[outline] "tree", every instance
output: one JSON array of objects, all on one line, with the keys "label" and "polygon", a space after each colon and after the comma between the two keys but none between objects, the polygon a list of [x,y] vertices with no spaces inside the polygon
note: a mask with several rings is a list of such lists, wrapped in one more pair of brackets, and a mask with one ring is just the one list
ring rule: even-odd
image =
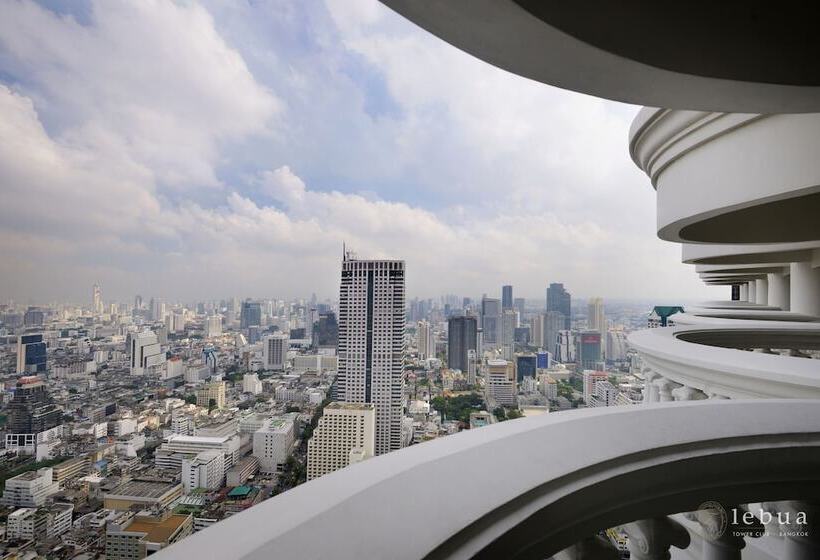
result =
[{"label": "tree", "polygon": [[209,413],[215,408],[216,408],[217,403],[216,399],[211,398],[208,402],[208,409]]},{"label": "tree", "polygon": [[194,404],[194,406],[197,402],[197,398],[195,394],[189,394],[184,397],[185,402],[188,404]]},{"label": "tree", "polygon": [[507,418],[510,419],[514,419],[523,417],[523,415],[519,409],[511,409],[507,414]]},{"label": "tree", "polygon": [[507,420],[506,412],[504,408],[500,406],[493,410],[493,413],[497,420],[500,422]]}]

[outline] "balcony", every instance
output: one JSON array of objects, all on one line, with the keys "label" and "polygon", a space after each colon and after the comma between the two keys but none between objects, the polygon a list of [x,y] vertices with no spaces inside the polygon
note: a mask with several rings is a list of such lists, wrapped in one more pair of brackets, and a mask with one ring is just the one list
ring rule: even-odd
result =
[{"label": "balcony", "polygon": [[[698,514],[666,516],[696,511],[703,502],[713,500],[728,504],[766,503],[775,508],[800,507],[820,497],[820,408],[814,400],[708,400],[572,411],[492,425],[380,456],[316,479],[198,533],[158,554],[158,558],[231,558],[247,560],[278,558],[391,559],[492,558],[615,558],[616,550],[593,537],[597,532],[622,525],[634,558],[662,558],[672,545],[699,558],[701,551],[727,548],[725,540],[709,539],[708,526],[697,523]],[[787,537],[776,541],[778,558],[816,558],[816,542],[809,537]],[[730,550],[739,551],[746,541],[740,537],[731,541]]]}]

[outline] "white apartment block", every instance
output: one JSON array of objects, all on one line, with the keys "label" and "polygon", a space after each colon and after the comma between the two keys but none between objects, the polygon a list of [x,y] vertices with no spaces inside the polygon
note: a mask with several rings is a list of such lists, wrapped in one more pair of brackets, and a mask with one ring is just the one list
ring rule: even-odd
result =
[{"label": "white apartment block", "polygon": [[259,470],[264,473],[271,474],[279,471],[286,461],[295,438],[294,414],[268,419],[259,430],[253,434],[253,454],[259,461]]},{"label": "white apartment block", "polygon": [[225,455],[225,468],[228,469],[238,461],[240,452],[240,435],[223,436],[219,437],[170,435],[166,440],[155,452],[155,465],[159,468],[181,470],[183,461],[204,451],[219,450]]},{"label": "white apartment block", "polygon": [[43,505],[48,497],[59,492],[59,484],[53,480],[53,468],[46,467],[33,471],[26,472],[9,479],[5,483],[5,487],[0,504],[9,507],[38,507]]},{"label": "white apartment block", "polygon": [[184,492],[187,494],[198,488],[210,490],[216,490],[221,487],[225,476],[225,454],[220,450],[203,451],[192,458],[182,460],[181,478]]},{"label": "white apartment block", "polygon": [[334,402],[326,406],[312,437],[308,442],[307,467],[307,478],[310,480],[344,467],[352,463],[371,457],[375,454],[375,407],[371,404],[340,403]]},{"label": "white apartment block", "polygon": [[289,347],[289,336],[281,333],[277,333],[267,336],[263,340],[263,368],[273,370],[284,370],[287,362],[287,354]]},{"label": "white apartment block", "polygon": [[338,354],[339,362],[336,399],[343,402],[374,404],[376,416],[376,454],[382,454],[402,447],[402,411],[405,314],[405,262],[396,260],[359,260],[346,253],[343,261],[340,292]]},{"label": "white apartment block", "polygon": [[604,382],[608,381],[608,374],[605,372],[590,370],[583,370],[583,398],[585,403],[589,403],[591,398],[595,394],[596,388],[596,384],[599,382]]},{"label": "white apartment block", "polygon": [[243,377],[243,392],[252,394],[256,395],[262,392],[262,383],[258,376],[258,374],[254,373],[246,373]]},{"label": "white apartment block", "polygon": [[132,333],[130,340],[130,371],[131,375],[143,375],[148,371],[165,363],[165,355],[155,333],[150,331],[145,331],[138,333]]}]

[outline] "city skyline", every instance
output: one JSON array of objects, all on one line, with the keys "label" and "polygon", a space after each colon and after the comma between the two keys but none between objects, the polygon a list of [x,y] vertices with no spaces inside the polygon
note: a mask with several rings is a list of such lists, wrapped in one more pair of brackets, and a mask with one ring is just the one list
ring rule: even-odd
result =
[{"label": "city skyline", "polygon": [[[82,3],[41,6],[27,1],[6,6],[0,30],[5,56],[0,59],[0,178],[3,182],[0,256],[8,265],[0,283],[3,298],[53,300],[84,299],[89,285],[99,282],[110,297],[122,299],[153,290],[168,298],[266,292],[272,284],[288,298],[305,286],[322,295],[335,293],[333,266],[344,241],[371,258],[402,258],[416,274],[408,277],[408,293],[426,296],[463,289],[477,294],[485,290],[479,282],[516,285],[516,294],[535,294],[556,277],[582,295],[701,298],[713,296],[679,260],[679,248],[658,240],[652,231],[654,195],[630,161],[623,143],[636,108],[536,84],[487,65],[433,38],[378,3],[367,1],[265,6]],[[60,269],[60,283],[44,271]],[[150,29],[151,45],[142,39]],[[118,52],[116,65],[107,55]]]}]

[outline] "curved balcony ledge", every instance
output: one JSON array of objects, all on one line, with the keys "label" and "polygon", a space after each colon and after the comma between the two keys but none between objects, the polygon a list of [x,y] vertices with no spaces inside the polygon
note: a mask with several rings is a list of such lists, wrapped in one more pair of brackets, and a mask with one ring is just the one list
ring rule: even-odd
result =
[{"label": "curved balcony ledge", "polygon": [[[805,41],[795,48],[793,40],[773,36],[771,24],[757,31],[754,17],[703,17],[697,10],[677,12],[672,19],[666,10],[650,10],[619,4],[615,15],[612,6],[598,3],[549,3],[527,0],[381,0],[390,8],[438,37],[480,59],[521,76],[566,89],[635,104],[723,111],[751,111],[759,113],[811,112],[820,110],[820,83]],[[787,27],[799,26],[810,18],[793,16]],[[690,31],[694,25],[701,31],[693,44]],[[813,37],[810,28],[801,37]],[[612,27],[613,15],[619,24]]]},{"label": "curved balcony ledge", "polygon": [[[159,559],[213,557],[258,560],[273,558],[312,559],[394,558],[398,559],[545,558],[605,528],[639,519],[696,509],[699,504],[708,499],[732,503],[811,498],[820,493],[820,407],[812,400],[717,401],[713,400],[571,411],[515,420],[453,435],[364,461],[305,484],[233,516],[156,554]],[[510,476],[511,457],[515,459],[514,476]]]},{"label": "curved balcony ledge", "polygon": [[808,242],[761,244],[697,244],[683,243],[682,248],[682,262],[687,264],[720,265],[756,265],[774,263],[786,263],[812,260],[812,252],[820,247],[820,241],[810,241]]},{"label": "curved balcony ledge", "polygon": [[[735,327],[723,324],[712,327],[679,326],[633,332],[628,339],[630,345],[638,351],[644,364],[657,373],[674,382],[702,391],[706,394],[715,394],[735,399],[752,398],[820,398],[820,360],[747,351],[704,344],[701,342],[712,339],[717,345],[733,336],[735,341],[746,339],[749,345],[759,344],[763,347],[790,348],[791,344],[800,345],[812,340],[820,341],[820,325],[795,323],[770,323],[743,321],[743,325]],[[694,337],[702,343],[688,342],[685,337]]]},{"label": "curved balcony ledge", "polygon": [[820,211],[820,160],[816,156],[815,142],[820,130],[820,114],[792,115],[765,115],[643,109],[631,131],[630,152],[634,161],[650,178],[658,193],[658,236],[669,241],[724,244],[814,241],[820,239],[820,221],[814,219]]},{"label": "curved balcony ledge", "polygon": [[820,336],[820,320],[816,317],[789,312],[773,311],[768,312],[750,311],[744,314],[739,310],[734,312],[730,310],[723,312],[708,310],[699,311],[691,308],[689,312],[676,314],[671,318],[676,326],[692,326],[741,328],[745,327],[766,328],[800,328],[817,330],[817,336]]}]

